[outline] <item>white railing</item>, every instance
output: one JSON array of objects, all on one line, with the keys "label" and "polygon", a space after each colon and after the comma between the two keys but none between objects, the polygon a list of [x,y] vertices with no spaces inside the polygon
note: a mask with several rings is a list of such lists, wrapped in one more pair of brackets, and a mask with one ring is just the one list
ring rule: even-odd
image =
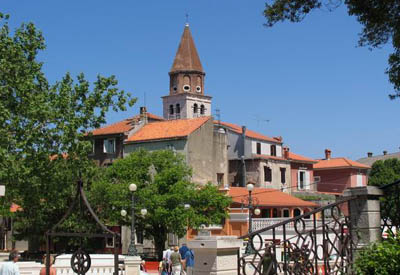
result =
[{"label": "white railing", "polygon": [[[254,218],[256,219],[252,219],[252,230],[255,231],[274,225],[289,219],[290,218]],[[303,228],[303,224],[300,220],[297,224],[297,229],[300,230],[306,229],[304,230],[312,229],[314,226],[314,220],[312,219],[302,219],[302,221],[304,221],[305,228]],[[291,222],[285,225],[286,230],[294,230],[294,222]],[[322,226],[322,221],[320,220],[316,220],[316,227],[318,228]],[[276,230],[283,230],[283,226],[279,226]],[[330,220],[325,220],[325,223],[329,223]]]},{"label": "white railing", "polygon": [[[114,275],[114,266],[113,255],[101,255],[97,254],[95,255],[91,255],[92,264],[90,270],[85,275]],[[70,265],[70,260],[71,254],[67,255],[62,255],[56,258],[55,264],[53,266],[57,271],[57,275],[73,275],[77,274],[73,272]],[[19,269],[21,275],[39,275],[41,269],[45,265],[35,262],[18,262]],[[119,275],[125,275],[122,264],[120,266]],[[123,260],[123,256],[119,256],[120,260]]]}]

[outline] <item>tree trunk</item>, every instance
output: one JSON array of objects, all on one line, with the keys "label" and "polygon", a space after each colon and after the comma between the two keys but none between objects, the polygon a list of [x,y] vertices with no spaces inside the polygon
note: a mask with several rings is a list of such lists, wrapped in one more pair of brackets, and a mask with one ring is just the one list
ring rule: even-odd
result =
[{"label": "tree trunk", "polygon": [[156,230],[153,232],[159,232],[153,236],[154,238],[155,247],[158,258],[159,262],[160,261],[162,260],[163,252],[165,249],[165,243],[167,239],[167,237],[165,231],[161,229]]}]

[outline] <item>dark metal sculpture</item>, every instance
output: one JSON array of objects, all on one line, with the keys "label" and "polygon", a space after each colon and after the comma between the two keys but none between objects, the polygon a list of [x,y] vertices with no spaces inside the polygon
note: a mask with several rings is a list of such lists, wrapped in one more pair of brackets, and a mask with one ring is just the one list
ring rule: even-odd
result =
[{"label": "dark metal sculpture", "polygon": [[[238,274],[266,275],[283,274],[319,274],[324,270],[325,274],[346,274],[350,269],[353,259],[352,253],[354,244],[351,234],[351,225],[349,217],[343,213],[348,210],[348,202],[354,198],[350,197],[341,201],[319,208],[307,213],[281,222],[253,232],[240,238],[248,238],[253,252],[251,255],[242,255],[239,259]],[[280,250],[280,256],[276,253]],[[263,238],[269,236],[267,240]]]},{"label": "dark metal sculpture", "polygon": [[[82,180],[77,180],[76,193],[74,200],[65,214],[59,222],[53,226],[50,230],[46,232],[46,275],[50,275],[50,247],[51,237],[76,237],[81,239],[85,237],[90,238],[102,237],[107,238],[112,238],[115,244],[114,251],[114,275],[118,275],[118,246],[119,248],[118,240],[119,234],[108,229],[100,220],[94,212],[89,203],[84,192]],[[56,230],[73,212],[76,206],[80,206],[81,217],[83,217],[85,211],[84,206],[90,215],[100,227],[104,233],[98,234],[99,233],[76,232],[57,232]],[[81,246],[72,254],[71,261],[71,267],[74,272],[80,275],[84,275],[89,271],[91,264],[91,259],[89,254],[83,249],[81,241]]]}]

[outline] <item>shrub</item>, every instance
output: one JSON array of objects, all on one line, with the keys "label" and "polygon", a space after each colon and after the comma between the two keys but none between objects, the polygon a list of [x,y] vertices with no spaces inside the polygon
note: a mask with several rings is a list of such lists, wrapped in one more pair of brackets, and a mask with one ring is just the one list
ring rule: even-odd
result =
[{"label": "shrub", "polygon": [[360,275],[387,275],[400,274],[400,234],[397,234],[397,236],[389,236],[387,239],[380,243],[374,243],[368,247],[360,251],[356,258],[354,268],[355,274]]}]

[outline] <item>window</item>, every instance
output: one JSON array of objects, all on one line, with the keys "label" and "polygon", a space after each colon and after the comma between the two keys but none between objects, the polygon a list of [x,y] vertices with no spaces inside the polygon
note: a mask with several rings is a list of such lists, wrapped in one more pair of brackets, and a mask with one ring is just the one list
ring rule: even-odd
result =
[{"label": "window", "polygon": [[256,147],[256,154],[259,154],[260,156],[261,152],[261,143],[257,142]]},{"label": "window", "polygon": [[111,154],[115,153],[115,139],[105,139],[104,142],[103,147],[104,153]]},{"label": "window", "polygon": [[303,190],[304,189],[305,179],[305,171],[299,171],[298,180],[299,178],[298,184],[298,188],[299,190]]},{"label": "window", "polygon": [[173,105],[170,105],[169,108],[169,114],[172,115],[174,114],[174,109]]},{"label": "window", "polygon": [[269,218],[271,217],[271,213],[270,209],[266,208],[268,209],[263,209],[261,210],[261,214],[262,218]]},{"label": "window", "polygon": [[281,183],[284,184],[286,183],[286,168],[280,168],[281,176]]},{"label": "window", "polygon": [[271,148],[271,156],[276,156],[276,145],[271,145],[270,150]]},{"label": "window", "polygon": [[193,113],[196,114],[198,113],[198,105],[196,102],[193,106]]},{"label": "window", "polygon": [[289,209],[283,209],[282,212],[282,216],[285,217],[290,217],[290,213]]},{"label": "window", "polygon": [[180,104],[176,104],[176,117],[177,119],[180,118],[180,114],[181,110],[180,108]]},{"label": "window", "polygon": [[301,214],[301,210],[297,208],[295,208],[294,211],[294,217],[302,215]]},{"label": "window", "polygon": [[218,186],[223,186],[224,182],[223,181],[224,177],[224,173],[217,173],[217,182]]},{"label": "window", "polygon": [[200,107],[200,114],[203,115],[205,114],[205,107],[206,106],[202,105]]},{"label": "window", "polygon": [[303,189],[309,190],[310,188],[310,173],[308,171],[300,170],[298,172],[298,190],[305,190]]},{"label": "window", "polygon": [[264,181],[267,182],[271,182],[272,180],[272,172],[270,168],[266,166],[264,166]]},{"label": "window", "polygon": [[362,187],[363,185],[363,178],[362,174],[358,174],[357,177],[357,187]]}]

